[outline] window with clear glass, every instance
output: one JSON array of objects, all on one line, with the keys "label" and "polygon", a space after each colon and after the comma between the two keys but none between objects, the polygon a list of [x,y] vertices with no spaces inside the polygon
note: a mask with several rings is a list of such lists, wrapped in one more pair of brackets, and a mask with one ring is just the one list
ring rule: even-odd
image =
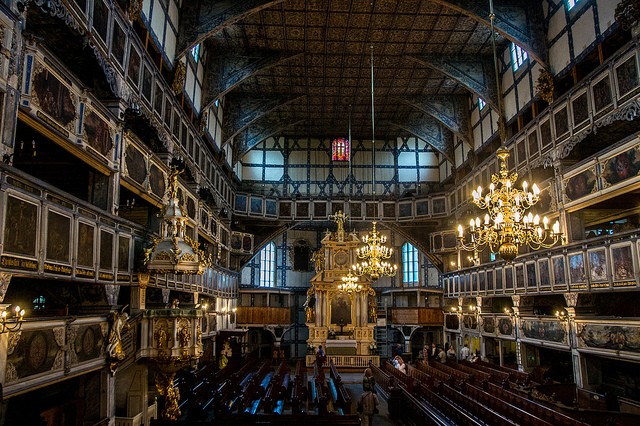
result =
[{"label": "window with clear glass", "polygon": [[199,58],[201,44],[200,43],[196,45],[191,49],[191,53],[196,63],[198,62]]},{"label": "window with clear glass", "polygon": [[260,287],[275,287],[275,283],[276,251],[275,245],[272,241],[261,250],[260,255],[260,266],[259,283]]},{"label": "window with clear glass", "polygon": [[349,140],[345,138],[337,138],[332,141],[332,161],[349,161],[350,157],[350,147]]},{"label": "window with clear glass", "polygon": [[41,310],[45,309],[46,305],[46,300],[44,296],[40,295],[33,299],[33,310]]},{"label": "window with clear glass", "polygon": [[514,43],[512,41],[511,46],[511,53],[513,65],[513,70],[516,71],[521,67],[528,58],[527,52]]},{"label": "window with clear glass", "polygon": [[478,98],[478,102],[479,110],[481,110],[486,106],[486,102],[481,98]]},{"label": "window with clear glass", "polygon": [[419,269],[418,258],[418,250],[411,244],[407,242],[402,247],[402,254],[403,276],[403,283],[408,286],[414,286],[418,285],[419,281],[418,271]]}]

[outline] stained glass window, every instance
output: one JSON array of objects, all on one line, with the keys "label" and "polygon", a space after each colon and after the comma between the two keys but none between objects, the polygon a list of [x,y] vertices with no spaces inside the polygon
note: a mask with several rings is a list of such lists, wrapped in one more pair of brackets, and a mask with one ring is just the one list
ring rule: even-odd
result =
[{"label": "stained glass window", "polygon": [[332,161],[349,161],[350,157],[350,147],[349,140],[345,138],[337,138],[332,141]]}]

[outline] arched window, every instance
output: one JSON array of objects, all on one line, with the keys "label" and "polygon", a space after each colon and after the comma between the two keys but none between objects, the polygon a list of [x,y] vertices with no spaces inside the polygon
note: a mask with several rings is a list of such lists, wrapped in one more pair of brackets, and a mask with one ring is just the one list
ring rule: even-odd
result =
[{"label": "arched window", "polygon": [[350,157],[350,147],[349,140],[345,138],[337,138],[332,141],[332,161],[349,161]]},{"label": "arched window", "polygon": [[407,242],[402,247],[402,255],[403,277],[403,281],[404,285],[409,286],[417,286],[419,283],[419,277],[418,272],[419,268],[418,259],[418,250],[411,244]]},{"label": "arched window", "polygon": [[270,242],[260,251],[260,264],[259,287],[275,287],[276,248],[274,243]]}]

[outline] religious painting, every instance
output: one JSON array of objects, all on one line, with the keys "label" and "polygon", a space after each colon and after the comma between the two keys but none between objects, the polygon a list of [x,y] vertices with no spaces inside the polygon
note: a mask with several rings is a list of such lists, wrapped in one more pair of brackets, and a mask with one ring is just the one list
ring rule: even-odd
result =
[{"label": "religious painting", "polygon": [[350,203],[350,210],[352,218],[361,218],[362,216],[362,207],[361,203]]},{"label": "religious painting", "polygon": [[570,284],[583,283],[586,281],[585,267],[584,262],[584,253],[578,253],[568,254],[569,272]]},{"label": "religious painting", "polygon": [[608,75],[596,83],[592,86],[593,94],[593,99],[595,112],[598,113],[608,106],[611,105],[612,101],[611,89],[610,86],[609,77]]},{"label": "religious painting", "polygon": [[589,113],[587,92],[586,91],[581,94],[572,100],[572,105],[573,117],[574,127],[586,121],[589,117]]},{"label": "religious painting", "polygon": [[482,292],[486,290],[486,275],[485,271],[481,271],[478,273],[479,291]]},{"label": "religious painting", "polygon": [[236,251],[240,251],[242,247],[242,233],[233,231],[231,234],[231,249]]},{"label": "religious painting", "polygon": [[475,315],[464,315],[463,318],[463,324],[464,328],[474,330],[476,330],[478,325],[477,319]]},{"label": "religious painting", "polygon": [[638,87],[638,73],[635,53],[622,64],[616,67],[615,72],[617,83],[619,97],[622,97],[637,87]]},{"label": "religious painting", "polygon": [[603,177],[608,184],[615,184],[632,177],[637,176],[640,169],[640,150],[634,147],[607,160],[604,164],[604,170]]},{"label": "religious painting", "polygon": [[[156,83],[155,87],[155,91],[154,108],[155,112],[159,115],[161,115],[163,111],[163,92],[161,87],[160,84]],[[197,158],[196,161],[197,163]]]},{"label": "religious painting", "polygon": [[459,319],[458,315],[454,314],[447,314],[449,315],[445,315],[445,328],[453,330],[458,330],[460,327]]},{"label": "religious painting", "polygon": [[498,321],[498,331],[500,335],[507,336],[511,336],[513,333],[513,326],[512,322],[510,318],[499,318]]},{"label": "religious painting", "polygon": [[507,266],[504,268],[505,272],[505,289],[508,290],[513,289],[514,284],[513,281],[513,269],[511,266]]},{"label": "religious painting", "polygon": [[554,286],[561,286],[566,285],[566,277],[565,264],[565,260],[563,256],[557,256],[552,258],[553,274],[553,282]]},{"label": "religious painting", "polygon": [[[250,206],[250,213],[253,214],[257,214],[261,215],[263,212],[263,202],[262,198],[256,197],[251,197]],[[308,210],[308,206],[306,203],[307,208]],[[308,211],[307,214],[308,216]]]},{"label": "religious painting", "polygon": [[38,206],[15,197],[8,195],[5,219],[4,236],[4,251],[11,253],[24,255],[35,256],[38,226]]},{"label": "religious painting", "polygon": [[131,239],[127,237],[119,235],[118,238],[118,270],[121,272],[129,272],[130,243]]},{"label": "religious painting", "polygon": [[503,273],[502,268],[496,268],[495,273],[495,290],[498,291],[503,290]]},{"label": "religious painting", "polygon": [[70,261],[70,241],[71,218],[52,211],[48,211],[47,218],[47,234],[46,255],[46,259],[60,262],[69,263]]},{"label": "religious painting", "polygon": [[180,130],[181,118],[179,111],[177,109],[173,111],[173,120],[172,133],[178,141],[180,138],[180,133],[179,135]]},{"label": "religious painting", "polygon": [[596,175],[592,169],[588,169],[576,175],[571,177],[565,181],[565,196],[571,201],[578,199],[596,191]]},{"label": "religious painting", "polygon": [[400,203],[399,206],[399,217],[402,218],[408,218],[412,216],[412,203]]},{"label": "religious painting", "polygon": [[487,286],[486,290],[488,291],[492,291],[494,288],[494,271],[492,270],[487,270],[486,272],[487,282]]},{"label": "religious painting", "polygon": [[542,144],[543,148],[544,148],[550,145],[552,141],[551,130],[550,120],[548,119],[546,120],[540,124],[540,137]]},{"label": "religious painting", "polygon": [[535,289],[536,287],[537,282],[536,271],[536,267],[535,262],[527,262],[525,266],[526,268],[526,274],[527,280],[526,285],[527,289]]},{"label": "religious painting", "polygon": [[620,326],[604,325],[589,323],[577,323],[578,347],[589,347],[603,349],[609,349],[617,351],[627,351],[636,353],[640,353],[640,328],[631,326]]},{"label": "religious painting", "polygon": [[253,236],[249,234],[244,234],[242,241],[242,250],[249,253],[253,252]]},{"label": "religious painting", "polygon": [[350,299],[346,294],[340,293],[336,293],[331,302],[331,324],[342,325],[346,325],[351,324],[351,303]]},{"label": "religious painting", "polygon": [[317,218],[326,218],[327,216],[327,206],[325,202],[314,202],[313,205],[314,213],[314,217]]},{"label": "religious painting", "polygon": [[142,89],[142,94],[147,101],[151,103],[151,97],[153,77],[151,71],[148,66],[145,65],[143,68]]},{"label": "religious painting", "polygon": [[196,207],[194,199],[190,197],[187,197],[186,204],[186,209],[188,217],[192,219],[195,219],[196,211]]},{"label": "religious painting", "polygon": [[[433,213],[436,214],[442,214],[446,213],[446,211],[445,198],[434,198],[432,199],[433,207]],[[428,214],[428,210],[426,213]]]},{"label": "religious painting", "polygon": [[152,164],[149,171],[149,186],[152,193],[159,197],[163,197],[166,190],[165,176],[161,169],[156,165]]},{"label": "religious painting", "polygon": [[611,245],[612,273],[614,282],[634,281],[635,279],[633,260],[632,249],[630,244],[623,243],[618,245]]},{"label": "religious painting", "polygon": [[297,202],[296,205],[296,217],[300,218],[305,217],[305,218],[309,216],[309,204],[305,202]]},{"label": "religious painting", "polygon": [[550,282],[549,259],[538,259],[539,282],[539,287],[546,287],[550,286]]},{"label": "religious painting", "polygon": [[113,239],[114,235],[111,233],[101,229],[100,234],[100,246],[99,265],[100,269],[107,270],[111,270],[113,267]]},{"label": "religious painting", "polygon": [[64,127],[66,127],[76,118],[76,109],[69,88],[60,82],[49,70],[43,68],[33,77],[33,85],[34,93],[37,99],[37,103],[44,112]]},{"label": "religious painting", "polygon": [[81,222],[78,223],[77,248],[77,265],[93,269],[94,267],[94,242],[95,228],[91,225]]},{"label": "religious painting", "polygon": [[520,164],[524,163],[527,159],[526,146],[526,142],[524,139],[517,142],[517,152],[518,160],[519,164]]},{"label": "religious painting", "polygon": [[137,88],[139,84],[140,69],[141,63],[141,59],[140,55],[137,51],[132,45],[130,49],[129,57],[128,70],[127,75],[130,82]]},{"label": "religious painting", "polygon": [[388,218],[395,218],[396,216],[395,208],[396,204],[394,203],[383,203],[383,217]]},{"label": "religious painting", "polygon": [[93,18],[93,28],[102,40],[106,44],[107,39],[107,35],[109,20],[109,9],[103,0],[95,0],[93,5],[94,9]]},{"label": "religious painting", "polygon": [[561,322],[557,321],[546,321],[522,319],[520,324],[523,335],[528,338],[550,341],[560,343],[565,342],[566,332]]},{"label": "religious painting", "polygon": [[114,20],[111,48],[111,55],[115,58],[117,63],[121,66],[124,66],[125,52],[126,36],[124,31],[120,25],[119,25],[117,20]]},{"label": "religious painting", "polygon": [[85,132],[87,136],[87,143],[102,155],[107,158],[113,146],[113,142],[110,130],[109,125],[91,110],[85,117],[84,124]]},{"label": "religious painting", "polygon": [[469,289],[473,292],[477,292],[478,290],[478,274],[477,272],[473,272],[471,275],[471,289]]},{"label": "religious painting", "polygon": [[[279,209],[280,217],[291,217],[292,214],[291,209],[291,203],[289,202],[280,202],[279,205]],[[247,196],[240,196],[236,195],[236,207],[238,204],[238,197],[245,197],[245,200]],[[237,207],[235,208],[241,212],[246,210],[246,200],[245,202],[245,207],[242,209],[238,209]]]},{"label": "religious painting", "polygon": [[494,317],[488,316],[490,317],[483,317],[482,327],[484,333],[488,333],[491,334],[495,333],[495,321]]},{"label": "religious painting", "polygon": [[127,173],[129,177],[139,184],[143,184],[146,177],[147,171],[145,159],[144,155],[140,151],[135,148],[133,144],[128,144],[125,153],[125,164]]},{"label": "religious painting", "polygon": [[245,195],[236,194],[235,201],[235,209],[236,211],[246,213],[247,209],[247,198],[249,198]]},{"label": "religious painting", "polygon": [[448,232],[450,233],[445,233],[443,236],[443,240],[444,248],[447,249],[455,248],[456,246],[457,240],[454,232]]},{"label": "religious painting", "polygon": [[516,264],[515,267],[516,288],[520,289],[524,289],[525,287],[524,269],[524,265],[522,264]]},{"label": "religious painting", "polygon": [[[164,124],[169,130],[171,127],[171,119],[173,108],[172,104],[171,103],[168,97],[165,102],[164,111],[163,122],[164,120]],[[206,170],[203,166],[202,168]]]},{"label": "religious painting", "polygon": [[266,215],[276,217],[277,215],[277,204],[276,200],[272,199],[267,199],[265,205],[266,209]]},{"label": "religious painting", "polygon": [[565,106],[555,112],[554,115],[555,128],[556,132],[556,137],[559,137],[567,133],[569,129],[567,108],[565,104]]},{"label": "religious painting", "polygon": [[603,248],[599,248],[597,249],[592,249],[588,251],[589,267],[589,275],[591,282],[600,282],[607,281],[607,271],[606,250]]},{"label": "religious painting", "polygon": [[365,202],[366,216],[368,218],[377,218],[378,216],[378,204],[374,202],[375,203],[371,203],[367,202],[366,204]]}]

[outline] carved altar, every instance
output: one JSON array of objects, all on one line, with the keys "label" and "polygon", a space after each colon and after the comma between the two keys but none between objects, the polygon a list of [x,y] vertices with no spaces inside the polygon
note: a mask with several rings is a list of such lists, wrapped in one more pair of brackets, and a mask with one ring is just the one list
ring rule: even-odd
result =
[{"label": "carved altar", "polygon": [[353,291],[342,291],[337,288],[342,282],[342,277],[348,275],[351,265],[357,262],[356,249],[362,244],[355,233],[345,233],[343,226],[346,216],[339,212],[329,217],[339,225],[336,232],[327,231],[321,242],[322,246],[314,255],[316,274],[311,280],[311,286],[307,293],[306,312],[306,323],[309,328],[309,338],[307,342],[309,347],[316,348],[320,345],[329,349],[326,355],[332,355],[331,348],[343,348],[349,342],[348,346],[355,348],[355,352],[349,355],[370,355],[371,349],[375,344],[374,329],[376,321],[375,314],[375,293],[369,281],[362,276],[359,282],[360,287]]}]

